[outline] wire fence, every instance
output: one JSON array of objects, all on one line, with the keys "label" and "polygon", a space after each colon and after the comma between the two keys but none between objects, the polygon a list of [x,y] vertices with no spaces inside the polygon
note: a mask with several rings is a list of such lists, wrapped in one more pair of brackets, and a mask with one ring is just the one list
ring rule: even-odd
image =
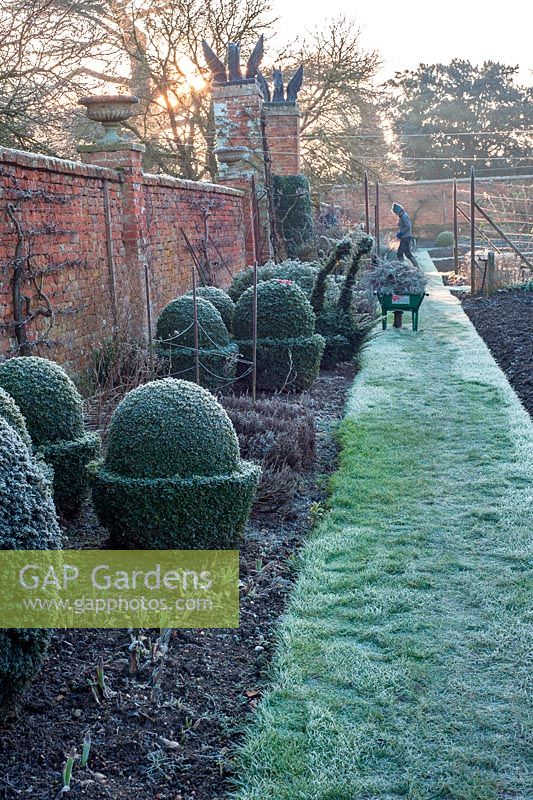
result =
[{"label": "wire fence", "polygon": [[[476,174],[472,168],[469,186],[460,186],[454,181],[454,260],[456,273],[469,274],[471,292],[482,291],[490,292],[499,286],[516,284],[531,280],[533,273],[533,187],[511,182],[503,184],[499,192],[496,188],[480,190],[476,183]],[[459,236],[459,217],[467,220],[469,229],[468,240]]]}]

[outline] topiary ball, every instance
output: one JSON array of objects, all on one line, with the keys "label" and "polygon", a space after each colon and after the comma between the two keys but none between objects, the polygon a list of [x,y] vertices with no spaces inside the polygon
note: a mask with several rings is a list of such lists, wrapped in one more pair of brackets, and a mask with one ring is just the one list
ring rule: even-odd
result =
[{"label": "topiary ball", "polygon": [[19,435],[27,447],[31,448],[31,439],[28,432],[24,418],[22,414],[13,399],[4,389],[0,388],[0,415]]},{"label": "topiary ball", "polygon": [[[288,259],[278,264],[270,261],[257,269],[257,283],[275,279],[291,280],[301,288],[309,299],[310,298],[320,267],[320,263],[316,261],[312,262],[302,261],[295,259]],[[249,267],[234,275],[232,283],[228,290],[232,300],[236,303],[242,294],[253,285],[253,268]],[[334,285],[334,280],[330,279],[328,288]]]},{"label": "topiary ball", "polygon": [[84,432],[82,399],[74,384],[63,369],[57,363],[38,357],[16,357],[8,360],[0,365],[0,386],[9,393],[22,413],[34,448],[54,470],[54,501],[59,512],[66,517],[78,511],[88,491],[88,486],[85,472],[87,463],[98,456],[100,445],[98,434]]},{"label": "topiary ball", "polygon": [[[258,284],[257,291],[257,338],[275,338],[280,339],[311,336],[314,332],[315,324],[315,316],[312,308],[304,292],[294,282],[280,279],[275,279]],[[243,293],[236,305],[234,317],[234,334],[237,339],[249,339],[252,335],[253,303],[253,286]]]},{"label": "topiary ball", "polygon": [[146,384],[130,392],[118,406],[111,421],[106,459],[90,466],[95,510],[101,523],[110,531],[112,541],[125,548],[162,549],[226,549],[238,546],[254,497],[260,472],[258,467],[240,459],[237,436],[227,414],[215,398],[203,388],[187,381],[169,378]]},{"label": "topiary ball", "polygon": [[[52,499],[49,495],[46,482],[42,472],[19,435],[4,419],[0,417],[0,550],[53,550],[61,548],[61,536]],[[49,630],[3,629],[0,633],[0,708],[5,707],[32,679],[38,670],[49,640]]]},{"label": "topiary ball", "polygon": [[[315,332],[315,314],[304,292],[291,281],[271,280],[257,285],[257,388],[269,391],[300,391],[308,387],[317,377],[325,340]],[[252,340],[253,320],[253,287],[244,292],[236,305],[234,317],[234,333],[244,358],[251,362],[253,346]],[[249,371],[242,378],[250,383],[251,377]]]},{"label": "topiary ball", "polygon": [[[197,296],[211,303],[220,314],[225,325],[228,331],[232,332],[233,319],[235,304],[229,295],[223,290],[213,286],[201,286],[196,289]],[[189,290],[185,296],[192,296],[194,290]]]},{"label": "topiary ball", "polygon": [[436,247],[451,247],[454,243],[454,234],[450,231],[443,231],[438,234],[436,241]]},{"label": "topiary ball", "polygon": [[71,379],[59,365],[46,359],[37,357],[16,357],[8,360],[0,365],[0,384],[14,399],[25,419],[33,444],[37,447],[57,441],[71,440],[83,435],[82,399]]},{"label": "topiary ball", "polygon": [[[200,370],[200,384],[213,391],[231,384],[235,378],[238,349],[229,339],[229,333],[218,310],[207,300],[197,297],[198,335]],[[157,321],[156,334],[157,341],[156,348],[158,355],[170,363],[171,375],[190,380],[195,380],[194,319],[194,302],[191,296],[185,295],[170,302],[162,311]]]}]

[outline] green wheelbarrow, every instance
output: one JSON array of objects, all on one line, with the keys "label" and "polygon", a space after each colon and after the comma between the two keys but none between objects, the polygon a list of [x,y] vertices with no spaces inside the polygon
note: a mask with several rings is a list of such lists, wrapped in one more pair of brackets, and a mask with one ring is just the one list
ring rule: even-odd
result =
[{"label": "green wheelbarrow", "polygon": [[407,311],[412,311],[412,327],[413,331],[418,331],[418,317],[419,309],[424,298],[429,293],[413,294],[380,294],[378,291],[377,296],[380,303],[383,315],[382,324],[383,331],[387,329],[387,314],[390,310],[394,312],[394,327],[401,328],[402,324],[402,312]]}]

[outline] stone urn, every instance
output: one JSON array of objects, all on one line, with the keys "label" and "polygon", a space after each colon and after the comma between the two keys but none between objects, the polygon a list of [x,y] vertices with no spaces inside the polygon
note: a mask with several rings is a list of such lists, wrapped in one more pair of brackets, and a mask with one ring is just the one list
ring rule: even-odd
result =
[{"label": "stone urn", "polygon": [[113,145],[123,143],[127,140],[120,136],[119,129],[121,124],[133,116],[134,108],[139,102],[139,98],[132,95],[103,95],[99,96],[86,96],[79,99],[78,104],[85,106],[87,118],[102,123],[104,130],[104,135],[97,141],[97,145]]},{"label": "stone urn", "polygon": [[240,171],[237,166],[242,162],[250,162],[253,154],[251,150],[245,146],[236,146],[232,147],[226,146],[220,146],[215,149],[214,152],[221,167],[221,172],[226,177],[240,177]]}]

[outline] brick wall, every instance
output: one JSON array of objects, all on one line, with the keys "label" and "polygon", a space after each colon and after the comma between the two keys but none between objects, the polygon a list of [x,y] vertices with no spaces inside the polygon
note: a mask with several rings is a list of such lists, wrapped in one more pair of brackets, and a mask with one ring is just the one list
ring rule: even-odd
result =
[{"label": "brick wall", "polygon": [[[392,202],[398,202],[405,207],[411,217],[415,234],[420,237],[435,237],[441,230],[453,230],[453,182],[450,180],[413,182],[380,184],[380,229],[385,236],[396,231],[396,219],[391,210]],[[340,206],[347,219],[353,222],[363,222],[365,217],[363,185],[334,187],[321,200]],[[533,191],[533,176],[518,176],[514,177],[483,179],[476,179],[476,197],[482,206],[484,191],[493,196],[509,194],[514,185],[531,186]],[[458,183],[458,199],[468,214],[467,206],[469,195],[469,179],[460,179]],[[373,230],[374,222],[375,188],[371,185],[370,202],[371,229]],[[468,235],[468,222],[459,214],[459,227],[461,235]]]},{"label": "brick wall", "polygon": [[23,253],[44,296],[39,302],[38,292],[26,282],[23,291],[30,299],[30,313],[49,304],[53,310],[53,326],[45,336],[50,318],[41,315],[29,324],[30,339],[46,338],[33,352],[59,361],[73,375],[83,375],[91,361],[93,351],[112,335],[115,324],[133,335],[146,336],[145,263],[147,267],[153,319],[169,300],[191,287],[191,260],[180,231],[182,226],[195,247],[204,238],[206,213],[208,231],[217,247],[210,245],[210,258],[221,262],[220,284],[227,284],[232,273],[246,266],[243,193],[226,187],[147,175],[131,167],[132,154],[99,154],[99,159],[120,168],[83,164],[0,148],[0,293],[1,355],[14,351],[12,281],[20,229]]},{"label": "brick wall", "polygon": [[295,175],[300,173],[300,125],[301,117],[298,107],[293,103],[264,103],[265,128],[271,159],[272,172],[277,175]]}]

